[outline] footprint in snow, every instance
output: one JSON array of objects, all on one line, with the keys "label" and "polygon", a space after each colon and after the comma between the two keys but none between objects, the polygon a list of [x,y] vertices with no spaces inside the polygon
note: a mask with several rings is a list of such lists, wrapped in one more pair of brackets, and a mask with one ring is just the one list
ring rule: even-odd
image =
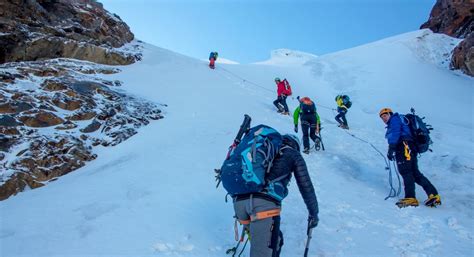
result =
[{"label": "footprint in snow", "polygon": [[453,230],[457,233],[458,237],[468,240],[472,240],[473,239],[472,234],[463,227],[464,226],[459,225],[457,219],[453,217],[449,217],[447,221],[447,224],[449,228]]},{"label": "footprint in snow", "polygon": [[194,250],[195,246],[192,244],[185,242],[188,241],[191,237],[190,235],[186,235],[181,241],[181,242],[176,243],[164,242],[160,241],[155,243],[152,247],[155,252],[171,254],[172,253],[177,253],[190,252]]}]

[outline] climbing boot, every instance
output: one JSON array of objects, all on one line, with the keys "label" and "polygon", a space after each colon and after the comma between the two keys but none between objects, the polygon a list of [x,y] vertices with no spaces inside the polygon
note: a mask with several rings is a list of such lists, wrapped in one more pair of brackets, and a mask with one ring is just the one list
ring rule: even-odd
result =
[{"label": "climbing boot", "polygon": [[412,206],[417,207],[419,204],[418,200],[415,198],[402,198],[404,199],[400,199],[396,204],[399,208],[402,208]]},{"label": "climbing boot", "polygon": [[302,151],[304,152],[302,153],[309,154],[310,150],[309,148],[306,148]]},{"label": "climbing boot", "polygon": [[434,195],[435,194],[430,194],[428,198],[424,203],[426,206],[431,207],[435,207],[439,205],[441,205],[441,199],[439,195],[438,194]]}]

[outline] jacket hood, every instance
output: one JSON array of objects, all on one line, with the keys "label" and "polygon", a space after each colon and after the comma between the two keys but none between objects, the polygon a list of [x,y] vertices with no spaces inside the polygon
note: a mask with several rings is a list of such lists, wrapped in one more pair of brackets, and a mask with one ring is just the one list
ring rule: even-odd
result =
[{"label": "jacket hood", "polygon": [[283,138],[283,142],[282,140],[283,145],[286,145],[298,151],[298,152],[300,151],[299,142],[295,141],[298,140],[291,137],[292,136],[284,135]]}]

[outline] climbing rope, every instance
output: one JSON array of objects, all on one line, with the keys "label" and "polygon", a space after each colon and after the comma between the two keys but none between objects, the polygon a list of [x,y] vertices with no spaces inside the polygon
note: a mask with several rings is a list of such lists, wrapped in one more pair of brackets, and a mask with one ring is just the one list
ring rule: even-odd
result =
[{"label": "climbing rope", "polygon": [[326,109],[335,111],[337,109],[333,108],[319,104],[315,104],[318,106]]},{"label": "climbing rope", "polygon": [[[247,83],[263,89],[269,92],[275,93],[274,92],[274,90],[272,90],[266,87],[260,85],[256,83],[246,79],[226,69],[222,67],[219,67],[218,69],[224,71],[238,79],[242,80],[243,83]],[[316,103],[316,106],[318,106],[322,108],[335,111],[336,109]],[[217,69],[217,67],[215,68]]]},{"label": "climbing rope", "polygon": [[392,170],[390,166],[390,164],[388,169],[389,171],[389,180],[390,190],[388,196],[383,200],[385,200],[399,196],[401,192],[401,181],[400,179],[398,170],[395,162],[392,162],[395,172],[396,176],[397,174],[398,184],[398,188],[396,191],[394,187],[393,188],[392,175]]},{"label": "climbing rope", "polygon": [[396,191],[393,186],[391,165],[384,154],[371,143],[370,142],[359,137],[351,133],[344,129],[343,130],[343,131],[354,138],[359,140],[362,142],[369,144],[384,160],[386,166],[385,169],[389,171],[389,184],[391,189],[390,190],[389,195],[384,199],[386,200],[390,198],[396,197],[400,194],[401,188],[401,183],[398,170],[395,164],[395,162],[393,162],[394,169],[397,176],[398,182],[398,188]]},{"label": "climbing rope", "polygon": [[[343,131],[354,138],[358,139],[362,142],[369,144],[384,160],[386,165],[385,169],[389,171],[389,178],[390,190],[389,195],[384,199],[386,200],[389,198],[395,197],[399,195],[401,190],[401,183],[398,170],[395,164],[394,165],[395,174],[397,175],[398,183],[398,188],[396,191],[394,187],[393,188],[392,170],[391,166],[384,154],[371,143],[370,142],[359,137],[351,133],[344,129]],[[240,80],[244,83],[247,83],[263,89],[274,94],[274,90],[269,89],[256,83],[246,79],[220,66],[218,69],[228,73],[229,74]],[[330,110],[336,115],[335,110],[337,109],[319,104],[316,104],[316,106],[326,109]]]},{"label": "climbing rope", "polygon": [[224,71],[241,80],[245,83],[247,83],[258,87],[270,92],[274,93],[274,90],[269,89],[254,82],[248,80],[226,69],[222,67],[219,67],[219,71],[220,70]]}]

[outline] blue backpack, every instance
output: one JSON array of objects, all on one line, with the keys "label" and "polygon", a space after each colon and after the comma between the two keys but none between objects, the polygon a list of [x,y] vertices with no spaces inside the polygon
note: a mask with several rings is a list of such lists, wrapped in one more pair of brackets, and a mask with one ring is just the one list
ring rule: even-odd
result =
[{"label": "blue backpack", "polygon": [[211,52],[209,56],[209,59],[214,58],[216,61],[217,59],[218,53],[216,52]]},{"label": "blue backpack", "polygon": [[273,160],[278,153],[282,144],[282,137],[280,133],[273,128],[263,125],[259,125],[251,128],[234,150],[230,154],[223,164],[220,171],[220,178],[225,189],[232,196],[242,194],[255,193],[264,191],[271,196],[279,200],[283,199],[287,195],[275,179],[270,182],[265,180],[266,175],[270,170]]}]

